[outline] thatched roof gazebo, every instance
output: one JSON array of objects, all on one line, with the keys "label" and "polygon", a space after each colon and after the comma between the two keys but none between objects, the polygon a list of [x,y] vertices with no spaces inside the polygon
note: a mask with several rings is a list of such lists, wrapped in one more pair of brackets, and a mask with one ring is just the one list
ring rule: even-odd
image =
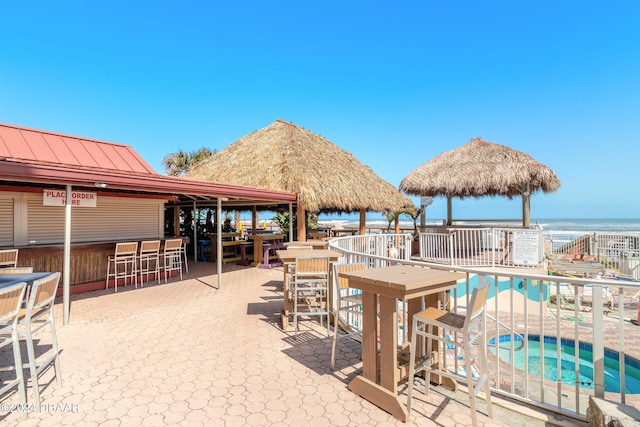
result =
[{"label": "thatched roof gazebo", "polygon": [[458,197],[506,196],[510,199],[516,196],[522,196],[523,226],[528,227],[530,223],[530,195],[539,190],[548,193],[556,191],[562,185],[553,170],[537,161],[527,154],[503,145],[488,142],[477,137],[460,147],[437,156],[418,167],[403,179],[399,188],[408,194],[430,196],[447,196],[447,221],[450,226],[452,221],[451,198]]},{"label": "thatched roof gazebo", "polygon": [[[372,169],[359,161],[350,153],[340,148],[322,136],[283,120],[278,120],[270,125],[245,136],[195,166],[185,177],[275,190],[277,189],[297,194],[297,218],[305,218],[305,211],[331,213],[361,212],[360,225],[361,233],[364,233],[366,211],[381,212],[386,209],[396,210],[413,204],[411,200],[392,185],[375,174]],[[306,240],[305,221],[298,221],[298,240]]]}]

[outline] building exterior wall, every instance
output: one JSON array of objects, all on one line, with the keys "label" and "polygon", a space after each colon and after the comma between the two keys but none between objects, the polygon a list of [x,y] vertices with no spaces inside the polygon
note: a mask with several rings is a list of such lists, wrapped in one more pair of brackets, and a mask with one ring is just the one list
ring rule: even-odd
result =
[{"label": "building exterior wall", "polygon": [[[73,207],[71,217],[71,243],[151,239],[164,237],[164,206],[165,200],[152,198],[118,197],[98,195],[96,207]],[[59,244],[64,242],[64,230],[65,210],[64,206],[44,206],[42,192],[0,192],[0,247],[14,247],[50,244]]]},{"label": "building exterior wall", "polygon": [[[98,195],[96,207],[72,207],[71,220],[71,262],[70,281],[72,292],[98,289],[104,285],[108,257],[114,253],[115,242],[164,239],[164,205],[167,199],[131,196],[121,197]],[[0,191],[0,248],[11,247],[19,248],[18,266],[32,267],[36,271],[62,271],[64,262],[63,251],[65,220],[65,206],[43,206],[43,192],[27,189],[23,191]],[[94,282],[94,287],[75,286]]]}]

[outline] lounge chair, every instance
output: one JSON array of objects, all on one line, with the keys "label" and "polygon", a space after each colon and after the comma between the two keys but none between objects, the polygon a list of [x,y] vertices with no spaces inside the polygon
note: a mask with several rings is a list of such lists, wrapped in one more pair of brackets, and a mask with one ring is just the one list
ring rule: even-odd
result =
[{"label": "lounge chair", "polygon": [[566,283],[554,282],[549,282],[549,301],[553,298],[557,298],[559,292],[559,298],[560,300],[559,305],[562,307],[566,307],[573,308],[569,300],[576,301],[576,294],[574,288],[571,284]]},{"label": "lounge chair", "polygon": [[[603,298],[603,302],[610,304],[610,310],[613,310],[615,306],[615,297],[611,289],[607,286],[602,286]],[[591,298],[592,302],[593,294],[593,285],[588,284],[583,286],[580,295],[580,300],[579,307],[583,306],[582,305],[582,298],[586,297]]]}]

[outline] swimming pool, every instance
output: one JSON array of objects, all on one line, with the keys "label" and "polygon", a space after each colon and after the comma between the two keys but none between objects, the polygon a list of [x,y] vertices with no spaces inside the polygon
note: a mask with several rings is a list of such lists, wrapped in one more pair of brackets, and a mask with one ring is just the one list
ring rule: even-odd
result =
[{"label": "swimming pool", "polygon": [[[580,342],[578,355],[579,363],[579,375],[576,379],[575,364],[575,340],[561,339],[561,360],[559,372],[557,358],[557,341],[555,337],[544,337],[543,351],[544,364],[540,364],[540,335],[528,335],[528,370],[531,375],[540,376],[541,366],[544,366],[544,378],[553,381],[557,381],[560,374],[561,383],[574,384],[578,381],[580,387],[593,389],[593,366],[592,345]],[[605,348],[605,391],[619,393],[620,389],[619,353]],[[640,361],[625,355],[625,394],[640,394]],[[511,341],[511,335],[504,335],[499,337],[500,346],[499,357],[503,362],[510,363],[511,354],[509,349]],[[524,370],[524,347],[514,352],[514,365],[516,369]],[[489,343],[489,349],[495,356],[496,348],[494,338]],[[520,336],[514,336],[515,349],[523,342]]]}]

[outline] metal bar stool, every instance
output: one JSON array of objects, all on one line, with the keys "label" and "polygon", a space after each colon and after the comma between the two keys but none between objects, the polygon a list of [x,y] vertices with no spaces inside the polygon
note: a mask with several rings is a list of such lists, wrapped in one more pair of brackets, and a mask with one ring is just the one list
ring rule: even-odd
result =
[{"label": "metal bar stool", "polygon": [[[137,289],[137,263],[138,256],[137,252],[138,248],[138,242],[125,242],[121,243],[117,243],[114,254],[108,258],[107,266],[106,289],[108,289],[109,280],[112,276],[114,280],[115,293],[117,289],[119,279],[123,279],[125,286],[127,279],[131,279]],[[114,273],[110,273],[112,264],[114,268]]]},{"label": "metal bar stool", "polygon": [[171,272],[175,271],[178,272],[182,281],[182,257],[183,259],[182,239],[178,238],[179,239],[170,239],[165,241],[163,256],[163,261],[162,270],[164,271],[165,279],[165,283],[166,283]]},{"label": "metal bar stool", "polygon": [[140,252],[138,257],[141,288],[143,287],[145,279],[149,280],[149,275],[153,274],[159,285],[160,281],[160,256],[159,256],[161,241],[159,240],[152,241],[142,241],[140,247]]},{"label": "metal bar stool", "polygon": [[[476,396],[480,389],[484,388],[489,417],[492,417],[491,398],[488,375],[486,344],[485,306],[489,289],[488,281],[474,289],[465,315],[432,307],[413,315],[409,375],[407,409],[410,415],[411,409],[414,373],[425,370],[425,394],[429,393],[431,373],[456,380],[466,380],[470,399],[470,406],[473,426],[477,426],[476,401]],[[451,370],[446,367],[446,357],[441,357],[440,343],[446,347],[442,350],[451,349],[464,351],[465,368],[461,371],[456,369]],[[478,375],[474,378],[472,358],[470,352],[471,344],[478,340],[478,349],[480,364]],[[416,366],[416,356],[417,348],[422,346],[417,340],[417,335],[426,340],[426,352]],[[434,341],[439,345],[432,354],[432,345]]]},{"label": "metal bar stool", "polygon": [[[334,264],[333,269],[333,293],[335,301],[335,305],[333,311],[334,324],[332,350],[331,355],[331,368],[335,370],[335,357],[338,338],[341,339],[362,334],[362,291],[348,286],[350,280],[339,277],[339,272],[362,270],[367,266],[363,263],[355,263],[353,264]],[[343,329],[343,333],[339,334],[339,329]]]},{"label": "metal bar stool", "polygon": [[[36,410],[40,412],[40,393],[38,379],[39,374],[50,365],[53,365],[57,384],[61,385],[59,357],[53,311],[55,299],[61,273],[56,272],[34,282],[30,290],[26,309],[21,310],[19,319],[20,331],[20,338],[25,338],[28,355],[28,364],[31,378]],[[48,325],[51,335],[51,348],[48,356],[37,360],[33,340],[34,333],[38,332]]]},{"label": "metal bar stool", "polygon": [[[26,282],[19,282],[17,284],[0,289],[0,349],[11,345],[13,350],[14,364],[14,369],[17,377],[14,380],[6,381],[0,389],[0,396],[17,386],[20,401],[22,408],[26,407],[26,391],[23,370],[18,329],[18,323],[20,308],[24,298],[25,291],[27,286]],[[25,418],[27,414],[25,410],[24,414]]]}]

